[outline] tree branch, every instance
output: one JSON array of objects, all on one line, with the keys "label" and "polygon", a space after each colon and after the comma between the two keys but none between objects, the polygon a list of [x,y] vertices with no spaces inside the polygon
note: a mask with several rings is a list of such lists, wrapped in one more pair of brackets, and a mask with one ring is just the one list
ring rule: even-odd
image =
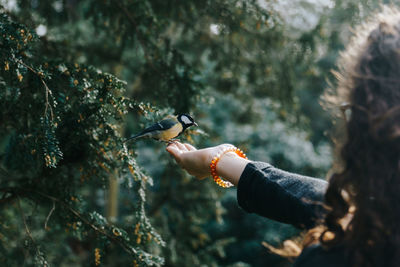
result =
[{"label": "tree branch", "polygon": [[21,217],[22,217],[25,228],[26,233],[29,238],[32,242],[35,247],[37,254],[40,254],[40,252],[36,242],[33,237],[27,224],[25,216],[20,204],[20,199],[18,195],[16,195],[17,197],[17,205],[19,212],[20,210]]},{"label": "tree branch", "polygon": [[24,66],[33,73],[38,76],[45,89],[45,100],[46,100],[44,116],[46,117],[48,109],[49,106],[50,108],[50,112],[52,121],[54,118],[54,116],[52,107],[49,103],[49,93],[52,97],[52,93],[51,91],[44,80],[41,73],[38,72],[28,65],[21,60],[17,59],[16,62]]},{"label": "tree branch", "polygon": [[59,199],[41,192],[34,190],[28,190],[20,189],[23,191],[28,191],[34,193],[51,200],[54,202],[52,203],[56,202],[59,203],[69,210],[70,212],[95,231],[107,237],[112,241],[117,244],[121,247],[129,254],[136,251],[134,251],[129,247],[118,239],[104,230],[99,228],[95,225],[91,223],[80,213],[71,207],[66,203],[63,201]]},{"label": "tree branch", "polygon": [[50,216],[51,216],[55,209],[55,201],[53,201],[53,205],[52,208],[49,213],[47,217],[46,218],[44,226],[45,230],[46,230],[48,229],[47,224],[49,220]]}]

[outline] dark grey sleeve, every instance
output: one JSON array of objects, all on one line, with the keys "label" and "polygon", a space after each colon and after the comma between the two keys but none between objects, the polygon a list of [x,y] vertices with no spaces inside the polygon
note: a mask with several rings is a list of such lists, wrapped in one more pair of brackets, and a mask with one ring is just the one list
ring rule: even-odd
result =
[{"label": "dark grey sleeve", "polygon": [[326,181],[320,179],[308,177],[280,170],[267,163],[261,162],[252,162],[247,164],[240,178],[237,191],[238,204],[246,211],[250,213],[255,213],[265,217],[302,228],[312,228],[318,220],[322,218],[324,212],[322,204],[327,185]]}]

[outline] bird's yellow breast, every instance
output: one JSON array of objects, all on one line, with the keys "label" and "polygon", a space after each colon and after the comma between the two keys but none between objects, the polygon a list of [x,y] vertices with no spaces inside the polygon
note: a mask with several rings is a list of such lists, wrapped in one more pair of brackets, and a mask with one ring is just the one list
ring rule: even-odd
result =
[{"label": "bird's yellow breast", "polygon": [[182,123],[178,123],[169,129],[161,132],[159,136],[159,139],[165,141],[167,141],[176,137],[180,134],[183,129],[183,128],[181,124]]}]

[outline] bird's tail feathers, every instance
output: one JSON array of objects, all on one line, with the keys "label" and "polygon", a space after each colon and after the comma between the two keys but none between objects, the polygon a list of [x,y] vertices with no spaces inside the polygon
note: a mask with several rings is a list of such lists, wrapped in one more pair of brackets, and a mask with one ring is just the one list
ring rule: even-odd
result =
[{"label": "bird's tail feathers", "polygon": [[148,137],[149,135],[149,133],[147,132],[141,132],[137,134],[133,136],[132,136],[127,139],[123,141],[124,143],[128,141],[133,141],[144,137]]}]

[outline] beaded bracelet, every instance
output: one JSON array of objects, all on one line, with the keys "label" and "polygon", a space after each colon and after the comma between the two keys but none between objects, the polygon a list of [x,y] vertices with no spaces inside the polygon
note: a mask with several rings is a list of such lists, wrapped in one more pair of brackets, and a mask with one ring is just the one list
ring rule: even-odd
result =
[{"label": "beaded bracelet", "polygon": [[239,157],[243,158],[248,159],[242,150],[233,146],[234,147],[230,147],[226,148],[221,152],[214,157],[211,162],[210,165],[211,174],[215,182],[216,183],[220,186],[226,188],[232,187],[234,185],[228,181],[223,180],[220,176],[217,175],[216,166],[222,156],[226,153],[231,152],[235,152]]}]

